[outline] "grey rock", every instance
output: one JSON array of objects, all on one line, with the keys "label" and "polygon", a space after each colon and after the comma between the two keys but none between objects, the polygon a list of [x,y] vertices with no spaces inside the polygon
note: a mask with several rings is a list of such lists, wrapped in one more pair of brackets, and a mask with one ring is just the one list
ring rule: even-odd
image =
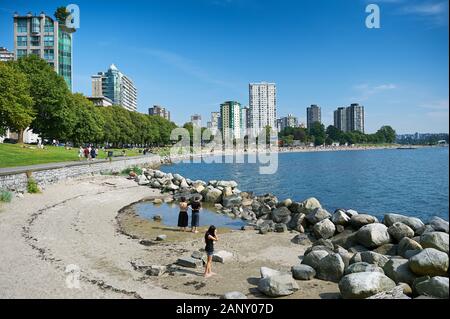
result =
[{"label": "grey rock", "polygon": [[286,224],[290,222],[291,218],[291,211],[286,207],[280,207],[272,211],[272,218],[275,223],[281,223]]},{"label": "grey rock", "polygon": [[368,251],[370,250],[366,247],[361,245],[356,245],[351,247],[348,250],[349,252],[354,254],[363,252]]},{"label": "grey rock", "polygon": [[316,277],[323,280],[335,282],[339,282],[343,275],[345,266],[343,261],[340,255],[335,253],[332,253],[319,260],[318,265],[316,269],[317,273]]},{"label": "grey rock", "polygon": [[345,270],[345,275],[352,274],[350,273],[367,272],[379,272],[384,274],[384,272],[382,268],[375,265],[364,262],[359,262],[349,265]]},{"label": "grey rock", "polygon": [[345,227],[341,225],[336,225],[336,232],[338,233],[342,233],[345,229]]},{"label": "grey rock", "polygon": [[340,225],[345,226],[349,224],[350,220],[350,218],[344,210],[338,209],[338,211],[337,209],[333,215],[332,214],[331,221],[336,225]]},{"label": "grey rock", "polygon": [[349,249],[357,244],[356,236],[356,232],[351,231],[353,230],[345,229],[344,231],[334,236],[331,240],[332,241],[334,245],[338,245],[346,249]]},{"label": "grey rock", "polygon": [[311,240],[309,239],[308,235],[302,233],[295,236],[295,237],[290,241],[296,244],[302,245],[306,246],[311,244]]},{"label": "grey rock", "polygon": [[237,182],[233,181],[219,181],[218,183],[217,181],[217,186],[220,187],[229,187],[234,188],[238,186]]},{"label": "grey rock", "polygon": [[334,253],[334,249],[332,249],[327,246],[319,245],[315,245],[317,246],[312,246],[307,249],[304,254],[305,256],[309,254],[314,251],[320,251],[318,250],[325,251],[330,254],[330,253]]},{"label": "grey rock", "polygon": [[307,199],[301,203],[302,205],[303,210],[302,212],[306,214],[315,210],[315,209],[322,208],[321,204],[320,203],[316,198],[312,197]]},{"label": "grey rock", "polygon": [[157,241],[165,241],[167,239],[167,235],[161,234],[162,235],[158,235],[156,238]]},{"label": "grey rock", "polygon": [[388,255],[393,256],[397,255],[397,248],[398,246],[394,244],[385,244],[373,250],[375,252],[384,255]]},{"label": "grey rock", "polygon": [[374,223],[378,223],[378,219],[375,217],[371,215],[365,214],[359,214],[351,217],[350,222],[351,226],[355,229],[359,229],[364,226],[370,224]]},{"label": "grey rock", "polygon": [[408,260],[404,259],[392,259],[387,262],[383,268],[386,275],[397,283],[403,282],[412,285],[414,281],[417,277],[410,269]]},{"label": "grey rock", "polygon": [[332,240],[326,239],[320,239],[316,241],[315,241],[312,246],[323,246],[327,247],[331,250],[334,250],[335,246],[334,245],[331,241]]},{"label": "grey rock", "polygon": [[[375,248],[380,246],[391,242],[391,238],[388,231],[387,227],[385,225],[378,223],[374,223],[363,226],[359,229],[356,236],[359,243],[363,245],[368,248]],[[360,214],[356,216],[361,216]]]},{"label": "grey rock", "polygon": [[162,221],[162,216],[160,215],[156,215],[151,218],[155,221]]},{"label": "grey rock", "polygon": [[316,236],[316,237],[321,238],[327,239],[333,237],[334,234],[336,230],[335,225],[329,219],[325,219],[318,222],[314,225],[313,230]]},{"label": "grey rock", "polygon": [[247,296],[240,292],[234,291],[232,292],[228,292],[224,294],[221,298],[222,299],[247,299]]},{"label": "grey rock", "polygon": [[303,214],[304,210],[304,207],[302,203],[294,202],[289,206],[289,210],[294,214]]},{"label": "grey rock", "polygon": [[411,238],[414,237],[414,231],[408,226],[400,222],[396,222],[391,226],[389,226],[388,231],[391,236],[398,242],[405,237]]},{"label": "grey rock", "polygon": [[194,251],[191,255],[191,257],[195,259],[200,259],[200,260],[206,255],[203,252],[199,251]]},{"label": "grey rock", "polygon": [[422,227],[415,232],[415,234],[419,236],[424,234],[426,233],[433,232],[436,230],[430,225],[426,225]]},{"label": "grey rock", "polygon": [[412,239],[405,237],[399,242],[397,249],[398,255],[399,255],[406,258],[407,257],[406,254],[407,251],[416,250],[421,250],[423,249],[421,245],[419,243]]},{"label": "grey rock", "polygon": [[224,197],[222,200],[222,204],[223,206],[228,208],[241,205],[242,199],[239,195],[230,195],[232,196]]},{"label": "grey rock", "polygon": [[320,260],[327,256],[328,256],[329,253],[323,250],[316,250],[318,251],[313,251],[311,252],[307,255],[303,257],[302,264],[310,266],[316,270],[320,261]]},{"label": "grey rock", "polygon": [[437,276],[421,282],[416,285],[416,289],[419,294],[433,297],[438,298],[449,299],[449,277],[443,277]]},{"label": "grey rock", "polygon": [[258,290],[264,294],[271,297],[277,297],[290,295],[299,289],[297,282],[294,280],[290,274],[286,274],[282,275],[277,275],[264,278],[260,279],[258,286]]},{"label": "grey rock", "polygon": [[290,229],[302,232],[304,232],[305,220],[306,215],[302,213],[294,213],[291,215],[291,219],[290,221],[287,225]]},{"label": "grey rock", "polygon": [[274,231],[279,233],[286,232],[287,232],[288,229],[287,228],[286,224],[282,223],[276,223],[274,227]]},{"label": "grey rock", "polygon": [[386,263],[388,262],[389,258],[381,254],[371,251],[367,251],[365,252],[361,252],[361,261],[376,265],[382,268],[383,268]]},{"label": "grey rock", "polygon": [[395,287],[391,290],[384,292],[382,292],[367,298],[365,299],[412,299],[404,293],[404,287],[400,285]]},{"label": "grey rock", "polygon": [[429,232],[431,233],[426,233],[421,236],[420,240],[420,244],[421,244],[423,248],[434,248],[448,254],[449,252],[449,234],[442,232]]},{"label": "grey rock", "polygon": [[436,249],[432,248],[426,248],[414,256],[410,258],[409,262],[409,266],[412,271],[419,276],[423,276],[427,275],[432,276],[446,276],[449,264],[449,259],[447,254]]},{"label": "grey rock", "polygon": [[227,251],[222,250],[213,254],[212,259],[212,260],[216,262],[225,263],[229,262],[233,259],[233,255],[232,253]]},{"label": "grey rock", "polygon": [[299,265],[293,266],[291,270],[294,278],[298,280],[309,280],[313,279],[316,275],[316,271],[310,266],[302,264],[303,265]]},{"label": "grey rock", "polygon": [[435,216],[429,222],[429,224],[435,231],[449,233],[449,222],[439,217]]},{"label": "grey rock", "polygon": [[420,219],[416,218],[402,215],[398,214],[390,213],[389,214],[385,214],[384,219],[384,224],[389,227],[393,225],[394,223],[399,222],[400,222],[407,225],[408,226],[415,232],[425,225],[424,224]]},{"label": "grey rock", "polygon": [[212,189],[208,191],[207,192],[205,195],[205,201],[211,203],[218,203],[221,201],[222,193],[223,192],[218,189]]},{"label": "grey rock", "polygon": [[352,209],[349,209],[345,211],[347,215],[351,218],[356,215],[358,215],[358,212],[357,211]]},{"label": "grey rock", "polygon": [[325,219],[327,219],[331,217],[331,213],[330,215],[325,209],[320,208],[316,208],[315,210],[306,215],[306,219],[313,225]]},{"label": "grey rock", "polygon": [[264,278],[273,276],[278,275],[282,275],[283,273],[277,270],[272,269],[267,267],[262,267],[261,266],[260,271],[261,278]]},{"label": "grey rock", "polygon": [[336,246],[334,250],[334,252],[340,255],[344,263],[345,267],[348,267],[350,263],[351,257],[352,259],[353,254],[349,253],[347,250],[342,247],[338,246]]},{"label": "grey rock", "polygon": [[181,266],[189,268],[193,268],[202,267],[203,265],[203,264],[202,260],[195,259],[191,257],[181,257],[183,258],[179,258],[176,263],[177,264]]},{"label": "grey rock", "polygon": [[156,265],[152,265],[146,272],[147,275],[150,276],[160,276],[164,274],[167,270],[167,267],[165,266]]},{"label": "grey rock", "polygon": [[388,291],[394,289],[396,286],[395,282],[383,274],[378,272],[361,272],[359,273],[354,273],[344,276],[339,283],[339,287],[341,294],[344,299],[364,299],[382,292]]}]

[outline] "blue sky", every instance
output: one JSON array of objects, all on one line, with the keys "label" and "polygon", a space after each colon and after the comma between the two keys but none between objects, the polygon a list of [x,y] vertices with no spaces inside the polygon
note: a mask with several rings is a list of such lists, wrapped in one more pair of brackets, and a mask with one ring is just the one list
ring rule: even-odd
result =
[{"label": "blue sky", "polygon": [[[324,125],[332,124],[332,111],[338,107],[356,102],[366,106],[366,131],[374,133],[382,124],[392,125],[399,133],[420,132],[448,132],[449,98],[448,4],[446,0],[194,0],[150,0],[108,1],[104,0],[44,1],[0,0],[0,45],[13,50],[12,14],[15,10],[24,15],[27,11],[53,13],[56,6],[78,3],[81,13],[81,25],[74,37],[74,91],[91,94],[90,75],[106,70],[112,62],[124,73],[133,79],[138,89],[138,111],[143,112],[156,103],[165,106],[171,111],[173,120],[179,124],[188,121],[191,114],[200,113],[205,124],[210,112],[218,110],[220,103],[227,100],[237,100],[244,105],[248,105],[248,83],[261,81],[276,82],[278,91],[278,116],[284,116],[291,112],[305,122],[306,106],[318,103],[322,108]],[[365,6],[370,3],[377,3],[381,9],[381,29],[367,29]]]}]

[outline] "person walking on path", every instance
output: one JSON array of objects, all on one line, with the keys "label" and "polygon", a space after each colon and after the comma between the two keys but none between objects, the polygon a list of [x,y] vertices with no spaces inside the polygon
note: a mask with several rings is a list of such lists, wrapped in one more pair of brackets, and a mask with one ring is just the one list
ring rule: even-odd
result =
[{"label": "person walking on path", "polygon": [[207,254],[207,261],[205,267],[204,277],[207,278],[213,275],[215,275],[216,274],[212,272],[212,257],[214,253],[214,241],[218,241],[217,230],[215,226],[211,225],[205,234],[205,250]]},{"label": "person walking on path", "polygon": [[84,156],[84,150],[82,146],[80,146],[79,149],[79,151],[78,155],[80,162]]},{"label": "person walking on path", "polygon": [[92,160],[95,160],[96,156],[96,150],[93,146],[90,151],[90,155]]},{"label": "person walking on path", "polygon": [[181,197],[179,205],[180,210],[178,220],[178,227],[180,227],[180,230],[184,232],[185,232],[187,227],[188,227],[188,204],[185,197]]},{"label": "person walking on path", "polygon": [[199,222],[201,206],[200,199],[197,197],[195,197],[192,204],[191,203],[192,213],[191,222],[192,232],[194,233],[198,233]]},{"label": "person walking on path", "polygon": [[86,160],[89,160],[89,150],[87,146],[84,150],[84,153]]}]

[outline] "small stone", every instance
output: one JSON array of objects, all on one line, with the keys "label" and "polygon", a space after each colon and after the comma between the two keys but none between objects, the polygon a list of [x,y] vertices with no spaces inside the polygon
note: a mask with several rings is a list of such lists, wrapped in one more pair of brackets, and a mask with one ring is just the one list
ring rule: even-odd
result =
[{"label": "small stone", "polygon": [[160,276],[164,274],[167,270],[167,267],[165,266],[156,265],[152,265],[146,272],[147,275],[152,276]]},{"label": "small stone", "polygon": [[313,279],[316,275],[316,271],[311,267],[307,265],[301,264],[303,265],[297,265],[292,267],[291,270],[294,278],[298,280],[309,280]]},{"label": "small stone", "polygon": [[225,263],[230,261],[233,259],[233,255],[231,252],[227,252],[227,251],[222,250],[213,254],[212,259],[215,262]]},{"label": "small stone", "polygon": [[167,235],[161,234],[163,235],[158,235],[156,238],[157,241],[165,241],[167,239]]},{"label": "small stone", "polygon": [[191,257],[181,257],[183,258],[179,258],[176,263],[181,266],[189,268],[194,268],[201,267],[203,266],[203,262],[201,260],[195,259]]}]

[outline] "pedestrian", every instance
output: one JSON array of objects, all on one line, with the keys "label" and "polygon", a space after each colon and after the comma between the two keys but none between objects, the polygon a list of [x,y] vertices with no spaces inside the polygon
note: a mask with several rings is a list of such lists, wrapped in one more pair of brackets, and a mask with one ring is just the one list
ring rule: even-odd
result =
[{"label": "pedestrian", "polygon": [[180,199],[179,206],[180,210],[178,220],[178,227],[180,227],[180,230],[184,232],[185,232],[187,227],[188,227],[188,204],[185,197],[181,197]]},{"label": "pedestrian", "polygon": [[90,155],[92,160],[95,160],[96,156],[96,151],[94,147],[92,147],[90,151]]},{"label": "pedestrian", "polygon": [[78,156],[80,161],[81,161],[84,156],[84,150],[82,146],[80,144]]},{"label": "pedestrian", "polygon": [[205,250],[207,254],[207,261],[205,266],[205,270],[204,277],[207,278],[213,275],[215,275],[216,274],[212,272],[212,257],[214,253],[214,241],[218,241],[217,230],[215,226],[211,225],[205,234]]},{"label": "pedestrian", "polygon": [[85,146],[84,153],[86,160],[89,160],[89,149],[90,148],[86,147]]},{"label": "pedestrian", "polygon": [[192,232],[194,233],[198,233],[199,222],[200,212],[201,207],[200,198],[196,197],[195,196],[191,205],[192,211],[191,222]]}]

